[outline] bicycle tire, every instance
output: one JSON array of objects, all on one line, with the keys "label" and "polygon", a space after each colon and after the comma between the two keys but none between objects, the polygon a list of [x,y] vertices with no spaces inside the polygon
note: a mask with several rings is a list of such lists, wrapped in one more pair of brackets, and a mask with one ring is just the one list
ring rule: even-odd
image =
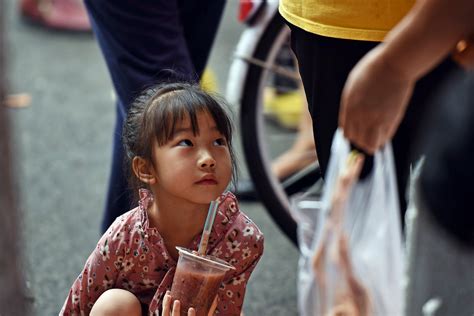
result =
[{"label": "bicycle tire", "polygon": [[[255,185],[256,192],[267,211],[276,224],[295,246],[298,246],[297,235],[297,224],[290,212],[290,204],[287,196],[278,180],[272,174],[270,168],[271,160],[265,149],[262,129],[263,123],[263,106],[259,102],[262,96],[265,78],[265,69],[255,64],[251,64],[248,71],[244,86],[241,104],[240,117],[242,143],[245,160],[249,171],[250,176]],[[252,57],[259,60],[267,61],[275,58],[278,46],[282,44],[283,37],[288,36],[289,31],[282,17],[277,13],[269,23],[261,38]]]}]

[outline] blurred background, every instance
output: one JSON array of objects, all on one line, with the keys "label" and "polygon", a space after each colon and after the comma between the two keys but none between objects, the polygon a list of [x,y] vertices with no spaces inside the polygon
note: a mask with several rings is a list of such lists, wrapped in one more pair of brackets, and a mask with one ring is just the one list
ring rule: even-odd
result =
[{"label": "blurred background", "polygon": [[[16,168],[13,173],[20,189],[18,193],[21,213],[22,245],[25,277],[33,315],[57,315],[67,295],[69,288],[98,240],[112,151],[112,134],[115,111],[113,91],[107,70],[93,35],[87,32],[75,33],[52,30],[38,25],[21,17],[19,10],[19,1],[4,0],[5,45],[8,86],[7,93],[17,95],[16,102],[7,109],[11,118]],[[245,315],[296,315],[296,275],[298,255],[297,250],[276,227],[260,203],[241,203],[241,207],[259,226],[266,236],[265,253],[249,283],[244,307]],[[214,73],[218,91],[224,93],[227,76],[233,53],[243,27],[237,21],[237,1],[228,1],[226,9],[210,59],[210,67]],[[247,172],[240,156],[241,176],[245,178]],[[237,152],[241,152],[239,139],[236,140]]]}]

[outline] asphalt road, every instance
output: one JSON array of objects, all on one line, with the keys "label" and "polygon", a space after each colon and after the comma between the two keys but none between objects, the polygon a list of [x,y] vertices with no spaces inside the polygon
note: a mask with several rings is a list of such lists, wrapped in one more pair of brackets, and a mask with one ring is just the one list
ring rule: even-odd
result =
[{"label": "asphalt road", "polygon": [[[35,26],[20,19],[16,6],[18,1],[6,0],[7,58],[9,93],[25,93],[32,97],[28,107],[10,110],[13,126],[16,168],[14,172],[18,186],[22,213],[22,246],[25,277],[29,286],[33,315],[57,315],[71,285],[99,238],[99,224],[102,214],[110,161],[114,116],[113,93],[107,71],[93,35],[56,32]],[[432,299],[442,304],[437,315],[471,315],[474,310],[474,281],[472,271],[474,256],[472,249],[463,249],[441,231],[421,208],[420,213],[412,213],[413,226],[407,228],[408,272],[407,315],[422,315],[423,306]],[[296,315],[296,285],[298,252],[280,232],[259,203],[241,203],[241,207],[260,226],[266,237],[265,252],[249,283],[244,308],[246,315]],[[228,3],[210,60],[210,67],[215,71],[220,93],[224,90],[233,50],[243,28],[236,21],[237,0]],[[240,168],[245,178],[246,168],[241,164]],[[241,152],[237,139],[237,154]]]},{"label": "asphalt road", "polygon": [[[107,71],[94,38],[89,34],[73,34],[48,30],[23,21],[17,13],[17,1],[6,0],[6,15],[9,89],[9,93],[28,93],[33,100],[27,108],[9,110],[14,123],[14,143],[16,147],[16,170],[22,214],[24,269],[32,297],[34,315],[54,315],[58,313],[73,281],[82,268],[84,262],[99,238],[99,225],[103,208],[110,161],[114,115],[113,94]],[[241,207],[254,219],[266,236],[265,254],[249,282],[244,308],[246,315],[296,315],[296,275],[298,252],[279,231],[259,203],[242,203]],[[229,1],[211,58],[210,65],[216,71],[220,90],[224,89],[232,53],[242,28],[236,20],[236,1]],[[245,175],[245,166],[241,166]]]}]

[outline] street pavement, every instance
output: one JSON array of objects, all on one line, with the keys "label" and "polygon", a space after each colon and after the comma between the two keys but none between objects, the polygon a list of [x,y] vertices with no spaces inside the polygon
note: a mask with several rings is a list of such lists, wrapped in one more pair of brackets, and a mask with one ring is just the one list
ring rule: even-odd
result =
[{"label": "street pavement", "polygon": [[[16,147],[16,170],[22,214],[22,225],[24,268],[32,304],[32,315],[57,315],[70,287],[99,238],[99,224],[102,215],[110,163],[113,125],[115,112],[113,92],[106,68],[98,47],[92,35],[52,31],[24,21],[18,16],[17,1],[6,0],[6,11],[9,93],[28,93],[31,97],[31,103],[28,107],[9,110],[14,124],[14,143]],[[265,235],[265,254],[249,282],[244,309],[246,315],[296,315],[296,276],[298,253],[295,247],[281,234],[260,203],[241,203],[241,207],[260,227]],[[220,91],[224,92],[227,73],[233,51],[242,28],[236,20],[237,1],[229,1],[210,61],[211,68],[216,72]],[[241,165],[244,178],[246,173],[245,166]]]}]

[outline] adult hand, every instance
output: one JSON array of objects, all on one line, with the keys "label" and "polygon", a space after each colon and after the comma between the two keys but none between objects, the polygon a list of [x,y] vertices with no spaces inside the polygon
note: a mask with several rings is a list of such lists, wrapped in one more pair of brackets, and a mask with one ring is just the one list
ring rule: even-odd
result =
[{"label": "adult hand", "polygon": [[[162,316],[179,316],[180,314],[180,301],[176,299],[173,303],[173,306],[171,310],[171,298],[170,291],[167,291],[164,297],[162,307]],[[218,297],[217,294],[214,300],[208,313],[208,316],[210,316],[214,315],[214,313],[217,307],[218,301]],[[187,315],[190,316],[195,316],[196,312],[194,308],[189,308]]]},{"label": "adult hand", "polygon": [[389,65],[384,59],[382,53],[382,43],[366,55],[352,70],[347,80],[342,94],[339,118],[339,126],[343,129],[345,137],[359,148],[371,155],[393,137],[403,117],[415,84],[415,80],[410,78]]}]

